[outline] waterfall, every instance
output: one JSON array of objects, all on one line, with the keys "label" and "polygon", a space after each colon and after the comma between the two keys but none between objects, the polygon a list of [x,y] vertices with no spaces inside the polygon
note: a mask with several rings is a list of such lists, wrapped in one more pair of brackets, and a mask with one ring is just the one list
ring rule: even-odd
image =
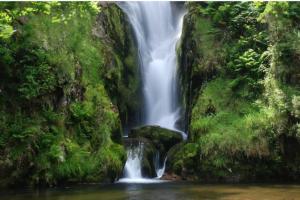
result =
[{"label": "waterfall", "polygon": [[165,169],[167,158],[167,157],[165,158],[162,167],[161,165],[160,158],[160,154],[161,153],[157,152],[155,158],[155,169],[157,176],[157,178],[161,178],[163,176]]},{"label": "waterfall", "polygon": [[[142,113],[144,113],[144,120],[143,124],[148,125],[156,125],[173,130],[178,131],[177,123],[181,116],[181,107],[179,103],[178,96],[177,64],[176,45],[180,38],[182,30],[183,18],[185,11],[174,3],[168,2],[118,2],[119,7],[125,12],[132,26],[137,44],[142,84],[142,89],[144,100],[144,107]],[[124,170],[128,172],[133,169],[128,169],[136,161],[129,156]],[[164,168],[159,171],[159,177],[163,174]],[[127,173],[124,177],[130,178]],[[183,137],[186,137],[184,133],[182,131]]]},{"label": "waterfall", "polygon": [[130,179],[138,179],[142,177],[141,170],[141,160],[143,156],[143,143],[139,142],[138,146],[136,147],[132,147],[127,150],[127,161],[125,165],[125,177],[129,178]]}]

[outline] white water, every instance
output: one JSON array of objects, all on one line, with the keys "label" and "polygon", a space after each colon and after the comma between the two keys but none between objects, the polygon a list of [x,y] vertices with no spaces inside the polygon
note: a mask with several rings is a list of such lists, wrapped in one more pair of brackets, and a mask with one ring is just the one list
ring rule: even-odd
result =
[{"label": "white water", "polygon": [[144,144],[141,142],[139,142],[138,146],[129,148],[127,151],[127,159],[124,170],[124,178],[122,178],[117,182],[124,183],[156,183],[165,182],[161,180],[158,179],[162,177],[163,173],[164,173],[166,160],[164,162],[163,166],[159,168],[159,154],[156,158],[156,163],[155,161],[156,166],[156,170],[157,176],[155,179],[143,178],[142,175],[141,168],[141,164],[143,156]]},{"label": "white water", "polygon": [[162,167],[160,164],[160,156],[159,152],[157,152],[155,160],[155,168],[157,176],[157,178],[161,178],[163,176],[165,169],[167,158],[167,157],[165,158]]},{"label": "white water", "polygon": [[125,177],[128,177],[132,179],[137,179],[142,177],[141,170],[141,158],[143,158],[143,153],[144,147],[143,143],[140,142],[138,146],[134,148],[130,148],[127,152],[127,161],[125,165]]},{"label": "white water", "polygon": [[[179,131],[176,124],[180,117],[181,108],[178,102],[177,69],[176,45],[180,38],[182,29],[183,17],[185,13],[183,9],[176,9],[171,2],[119,2],[118,4],[127,15],[133,28],[138,47],[139,60],[143,86],[145,125],[156,125],[170,129]],[[142,177],[141,173],[137,172],[142,158],[136,158],[129,155],[125,167],[125,178],[129,179],[134,182],[139,182]],[[156,171],[161,178],[164,171],[164,167],[160,171]],[[187,135],[180,131],[185,139]]]}]

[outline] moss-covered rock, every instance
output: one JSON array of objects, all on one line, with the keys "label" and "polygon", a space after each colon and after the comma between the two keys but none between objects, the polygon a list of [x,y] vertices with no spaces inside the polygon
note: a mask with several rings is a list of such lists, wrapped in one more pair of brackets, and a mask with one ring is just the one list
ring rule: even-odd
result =
[{"label": "moss-covered rock", "polygon": [[[195,174],[197,174],[195,170],[199,164],[199,160],[194,158],[199,154],[199,147],[196,143],[181,142],[172,147],[167,153],[168,161],[166,164],[166,173],[170,175],[171,174],[176,173],[174,174],[180,175],[181,178],[185,180],[190,179],[195,179]],[[170,176],[165,177],[166,178]]]},{"label": "moss-covered rock", "polygon": [[200,8],[207,4],[204,2],[190,2],[186,4],[188,12],[184,18],[183,27],[180,45],[177,50],[179,66],[179,83],[182,94],[182,104],[185,111],[185,132],[188,132],[190,122],[193,103],[199,94],[199,91],[204,83],[212,79],[218,72],[222,65],[222,61],[221,57],[222,51],[221,45],[222,41],[219,37],[220,29],[214,26],[212,20],[208,17],[203,15]]},{"label": "moss-covered rock", "polygon": [[0,64],[3,68],[0,75],[0,119],[0,186],[21,185],[45,185],[52,186],[58,184],[70,182],[96,182],[115,181],[120,175],[126,160],[126,150],[122,145],[122,132],[119,111],[111,97],[105,83],[106,68],[105,61],[109,58],[103,49],[106,48],[104,40],[96,35],[94,30],[97,18],[102,11],[95,3],[87,2],[60,3],[48,2],[38,5],[29,2],[28,4],[0,4],[3,10],[17,11],[26,16],[26,21],[20,24],[14,17],[11,22],[16,30],[14,36],[3,40],[0,36]]},{"label": "moss-covered rock", "polygon": [[103,76],[105,86],[114,104],[118,106],[122,123],[125,130],[129,127],[129,128],[140,122],[139,112],[141,103],[140,82],[139,66],[137,57],[138,57],[136,45],[132,28],[127,19],[127,17],[115,3],[101,3],[101,11],[98,16],[93,31],[95,36],[101,39],[105,47],[102,49],[105,56],[104,61],[105,64],[102,70],[102,78]]},{"label": "moss-covered rock", "polygon": [[175,131],[157,126],[140,126],[142,127],[137,127],[131,130],[130,134],[129,135],[130,138],[146,138],[151,141],[160,153],[160,155],[166,155],[167,151],[173,146],[183,140],[180,132]]},{"label": "moss-covered rock", "polygon": [[[295,78],[299,72],[299,59],[295,59],[299,48],[294,48],[295,34],[300,29],[294,24],[299,24],[292,15],[284,14],[300,8],[295,4],[263,3],[254,8],[252,3],[248,2],[240,3],[220,3],[193,2],[187,3],[188,13],[185,17],[181,45],[178,51],[180,63],[181,88],[184,94],[183,103],[186,107],[186,118],[189,135],[187,143],[173,148],[168,153],[167,171],[179,174],[194,174],[203,180],[230,181],[239,181],[280,179],[299,180],[299,155],[298,150],[300,146],[296,124],[299,124],[299,118],[295,113],[295,103],[300,90]],[[260,22],[268,23],[268,28]]]},{"label": "moss-covered rock", "polygon": [[142,176],[145,177],[150,177],[148,178],[156,177],[156,173],[154,159],[157,152],[157,150],[151,141],[145,138],[141,137],[137,138],[128,138],[124,139],[124,143],[127,149],[141,148],[142,152],[142,159],[141,164]]}]

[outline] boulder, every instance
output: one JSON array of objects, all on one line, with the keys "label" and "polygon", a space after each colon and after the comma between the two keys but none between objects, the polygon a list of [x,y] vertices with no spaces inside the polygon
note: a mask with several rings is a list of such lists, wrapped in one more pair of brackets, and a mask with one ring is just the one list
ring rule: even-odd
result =
[{"label": "boulder", "polygon": [[157,126],[140,126],[142,127],[137,127],[132,129],[129,135],[130,138],[144,138],[148,139],[152,143],[162,156],[160,157],[165,157],[166,154],[171,147],[183,141],[183,138],[181,133],[177,131],[175,131]]},{"label": "boulder", "polygon": [[138,138],[128,138],[124,139],[124,143],[127,149],[134,148],[136,148],[141,145],[142,147],[142,152],[143,156],[141,162],[141,168],[142,176],[151,178],[156,177],[156,173],[155,169],[154,158],[157,151],[155,147],[152,143],[152,142],[145,138],[140,137]]}]

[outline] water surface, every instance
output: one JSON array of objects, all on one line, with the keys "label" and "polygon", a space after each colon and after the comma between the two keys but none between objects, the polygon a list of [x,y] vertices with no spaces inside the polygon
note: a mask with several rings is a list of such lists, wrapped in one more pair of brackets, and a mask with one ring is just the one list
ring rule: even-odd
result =
[{"label": "water surface", "polygon": [[300,199],[300,185],[207,185],[191,183],[176,183],[168,182],[166,183],[138,184],[125,184],[95,185],[89,185],[77,186],[60,189],[51,189],[40,191],[30,191],[8,192],[10,191],[1,192],[0,200],[124,200],[199,200],[277,200],[296,200]]}]

